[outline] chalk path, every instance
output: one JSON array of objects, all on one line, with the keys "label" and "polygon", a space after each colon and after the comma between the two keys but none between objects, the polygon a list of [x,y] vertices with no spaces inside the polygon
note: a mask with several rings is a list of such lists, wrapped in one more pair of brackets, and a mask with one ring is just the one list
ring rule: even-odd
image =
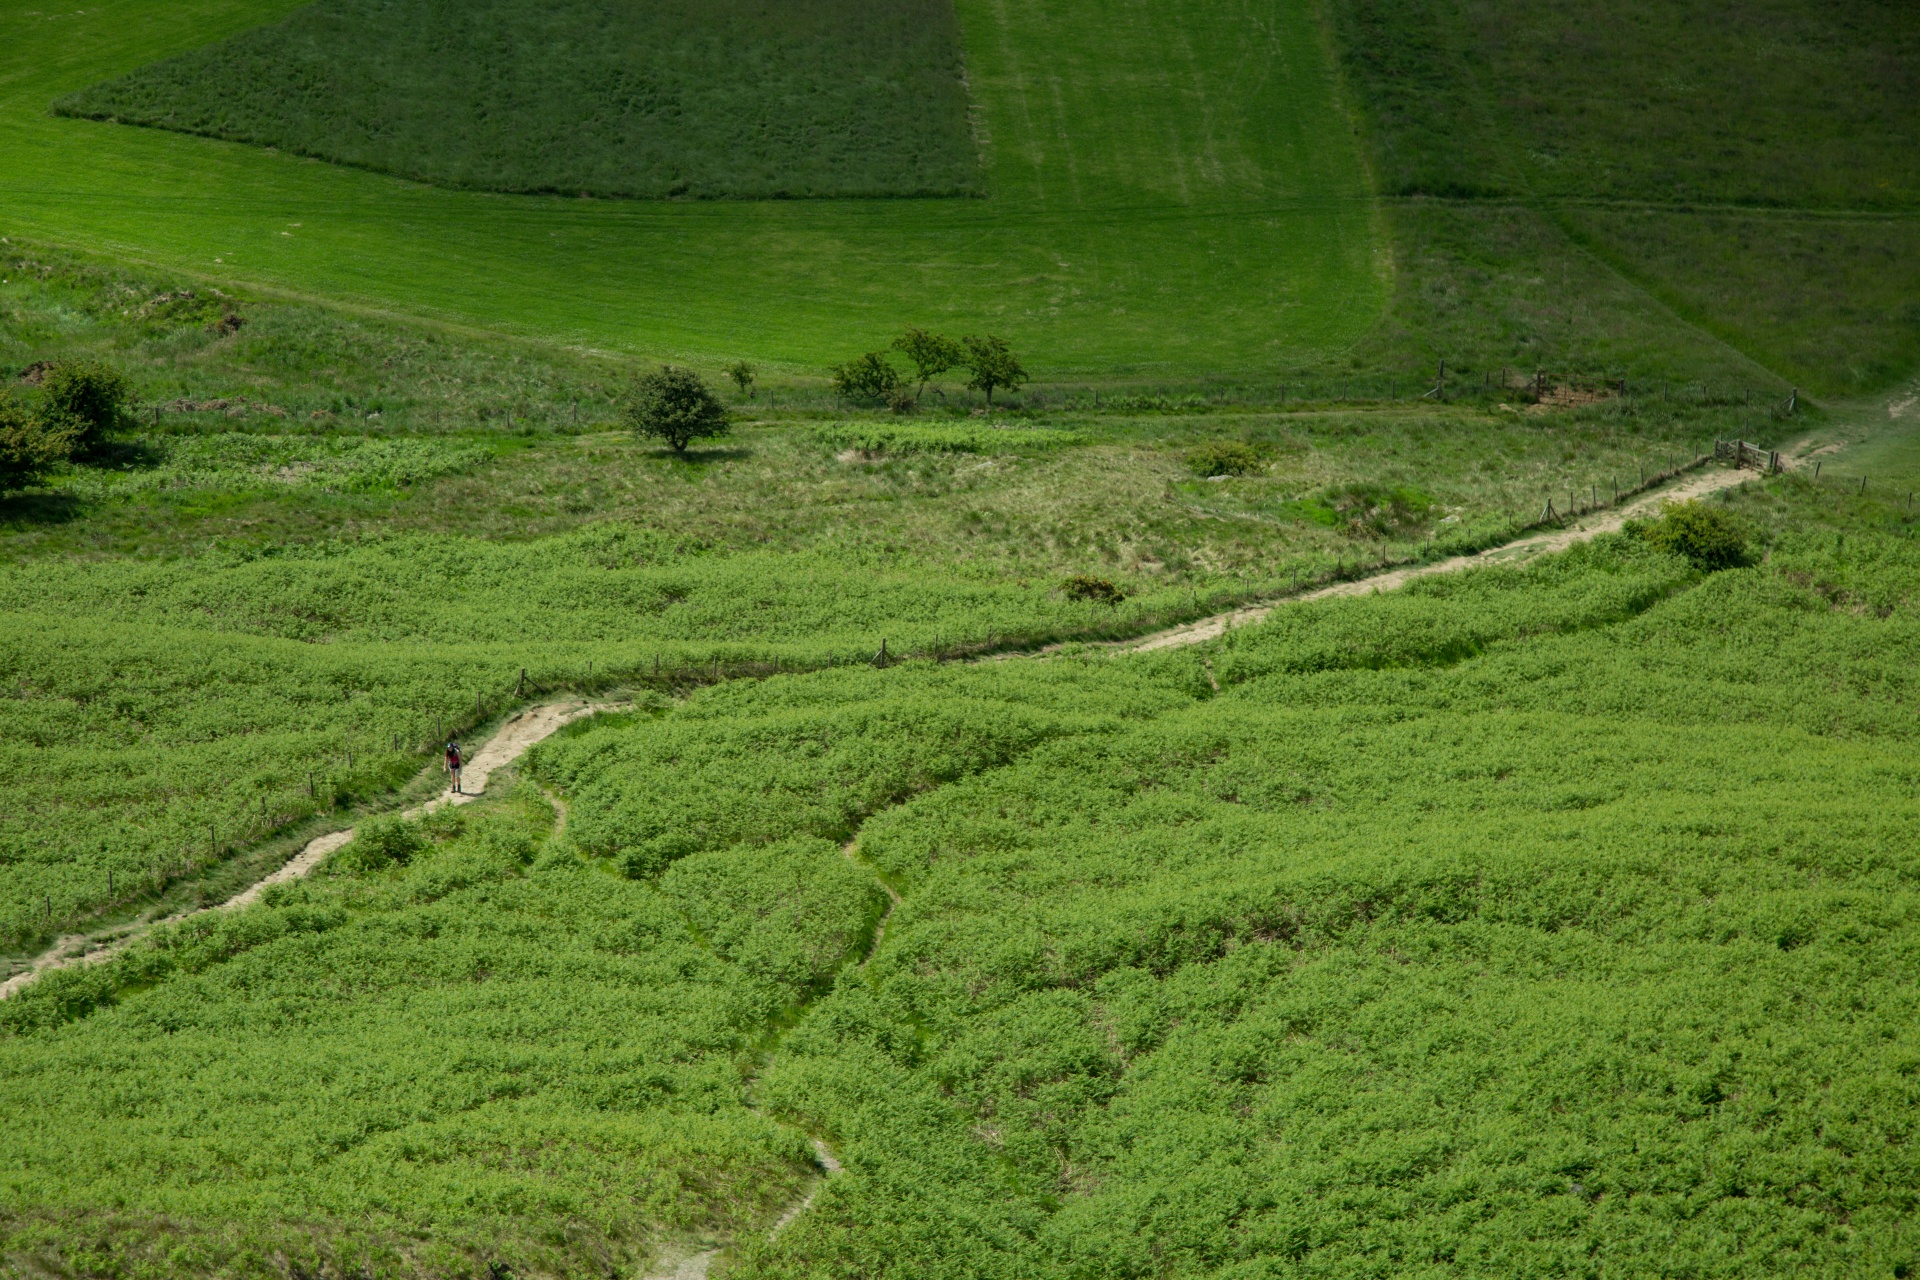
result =
[{"label": "chalk path", "polygon": [[[0,999],[5,999],[34,982],[41,974],[59,969],[98,963],[114,956],[157,927],[172,924],[210,912],[236,910],[256,903],[269,888],[302,878],[353,838],[353,828],[318,836],[282,866],[224,902],[156,919],[95,932],[62,936],[27,969],[0,983]],[[512,718],[465,764],[462,793],[456,794],[449,788],[423,805],[404,811],[402,816],[413,820],[444,806],[469,803],[483,793],[491,774],[517,760],[526,751],[567,724],[600,711],[622,709],[629,704],[568,701],[531,706]]]},{"label": "chalk path", "polygon": [[1143,652],[1202,643],[1217,638],[1230,629],[1260,622],[1276,609],[1291,604],[1338,597],[1356,597],[1396,589],[1416,578],[1458,571],[1477,565],[1509,562],[1563,550],[1604,533],[1619,530],[1629,519],[1656,514],[1662,504],[1700,498],[1755,478],[1755,472],[1713,468],[1648,493],[1631,502],[1585,516],[1564,528],[1519,539],[1474,555],[1457,556],[1433,563],[1399,568],[1289,596],[1283,600],[1254,604],[1159,632],[1116,646],[1127,652]]}]

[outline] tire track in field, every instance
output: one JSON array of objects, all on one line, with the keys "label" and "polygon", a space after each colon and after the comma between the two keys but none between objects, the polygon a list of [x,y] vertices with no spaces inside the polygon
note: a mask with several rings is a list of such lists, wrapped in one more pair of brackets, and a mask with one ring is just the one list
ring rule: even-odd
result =
[{"label": "tire track in field", "polygon": [[[354,827],[316,837],[282,866],[221,903],[180,912],[147,922],[60,937],[25,970],[0,983],[0,1001],[10,997],[48,972],[65,968],[92,965],[114,957],[157,928],[212,912],[238,910],[256,903],[271,887],[303,878],[354,837]],[[530,748],[571,722],[602,711],[626,709],[631,703],[570,701],[534,705],[514,715],[484,744],[463,769],[463,792],[453,793],[451,785],[427,803],[402,811],[402,818],[416,819],[443,807],[468,803],[483,794],[491,773],[513,763]]]}]

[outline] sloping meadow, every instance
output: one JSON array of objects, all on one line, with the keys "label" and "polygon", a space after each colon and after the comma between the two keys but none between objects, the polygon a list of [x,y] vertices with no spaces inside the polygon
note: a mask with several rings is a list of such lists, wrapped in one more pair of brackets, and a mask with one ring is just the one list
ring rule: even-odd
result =
[{"label": "sloping meadow", "polygon": [[656,670],[711,673],[718,663],[863,663],[885,638],[898,650],[1001,633],[1047,632],[1084,622],[1085,609],[1039,586],[949,574],[937,579],[884,558],[715,553],[631,528],[604,526],[537,542],[504,545],[429,536],[328,545],[280,555],[230,554],[167,562],[53,563],[12,567],[0,593],[0,826],[0,942],[14,949],[220,863],[233,851],[345,802],[384,795],[420,770],[426,747],[443,731],[465,730],[516,701],[523,668],[532,690],[652,678]]},{"label": "sloping meadow", "polygon": [[[1911,706],[1920,556],[1901,538],[1813,533],[1782,536],[1763,565],[1707,575],[1624,536],[1524,569],[1495,569],[1287,611],[1198,651],[838,670],[727,684],[666,707],[574,727],[535,750],[531,768],[570,803],[565,835],[511,805],[397,866],[336,873],[90,973],[48,979],[6,1010],[0,1111],[38,1119],[5,1127],[7,1248],[45,1260],[81,1256],[148,1257],[163,1237],[241,1275],[272,1251],[389,1276],[503,1263],[585,1275],[688,1235],[731,1243],[738,1275],[924,1275],[1883,1274],[1914,1257],[1920,934]],[[826,1138],[845,1167],[777,1238],[765,1231],[807,1182],[806,1136]]]},{"label": "sloping meadow", "polygon": [[745,1108],[738,1062],[812,977],[805,957],[837,938],[843,950],[873,915],[870,880],[835,886],[838,850],[797,894],[765,882],[780,866],[805,867],[806,850],[790,850],[714,899],[755,920],[756,952],[738,965],[688,931],[685,889],[601,875],[541,873],[552,813],[534,792],[523,801],[446,814],[406,866],[327,876],[272,891],[264,904],[240,915],[198,917],[106,967],[58,974],[3,1006],[15,1035],[0,1038],[5,1178],[0,1181],[0,1246],[9,1258],[55,1257],[84,1275],[283,1274],[468,1275],[500,1255],[537,1272],[602,1275],[654,1252],[663,1236],[752,1230],[793,1197],[811,1167],[804,1137]]},{"label": "sloping meadow", "polygon": [[1912,1257],[1920,916],[1910,701],[1916,644],[1913,551],[1888,539],[1838,547],[1807,538],[1777,548],[1773,564],[1698,581],[1618,544],[1526,574],[1476,576],[1440,590],[1300,611],[1231,639],[1213,656],[1222,696],[1118,735],[1045,744],[1013,765],[908,802],[863,827],[860,850],[907,892],[877,955],[785,1042],[760,1095],[836,1141],[849,1168],[790,1233],[751,1251],[750,1273],[1129,1274],[1873,1274]]},{"label": "sloping meadow", "polygon": [[[905,896],[869,966],[840,982],[783,1041],[756,1090],[767,1106],[833,1141],[848,1170],[785,1235],[744,1248],[748,1274],[1391,1274],[1465,1266],[1504,1274],[1853,1272],[1908,1257],[1919,953],[1910,703],[1919,638],[1910,598],[1920,561],[1897,539],[1809,533],[1782,538],[1765,566],[1709,576],[1621,537],[1532,566],[1426,581],[1396,595],[1287,610],[1210,648],[1213,697],[1184,654],[1117,661],[1113,678],[1153,676],[1182,700],[1141,722],[1037,733],[1030,694],[976,727],[957,708],[966,675],[924,713],[910,683],[881,684],[851,703],[728,716],[739,746],[724,754],[680,716],[633,742],[611,727],[548,750],[594,852],[647,874],[671,836],[689,847],[803,831],[845,839]],[[710,784],[682,815],[659,799],[682,773]],[[811,793],[781,774],[806,759]]]}]

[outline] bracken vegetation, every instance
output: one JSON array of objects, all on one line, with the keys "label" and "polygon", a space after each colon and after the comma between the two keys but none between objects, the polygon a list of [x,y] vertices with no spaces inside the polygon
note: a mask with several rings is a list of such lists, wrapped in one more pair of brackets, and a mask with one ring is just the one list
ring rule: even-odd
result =
[{"label": "bracken vegetation", "polygon": [[[336,858],[337,869],[245,915],[184,926],[100,969],[52,976],[6,1007],[0,1094],[40,1120],[9,1132],[8,1249],[159,1275],[163,1250],[245,1276],[269,1253],[386,1276],[480,1271],[485,1261],[584,1276],[688,1238],[733,1239],[739,1274],[1122,1275],[1156,1256],[1175,1273],[1376,1274],[1434,1265],[1516,1277],[1593,1267],[1624,1274],[1873,1273],[1914,1248],[1911,950],[1920,922],[1903,853],[1920,827],[1910,788],[1913,542],[1829,518],[1801,481],[1783,480],[1740,504],[1769,558],[1713,575],[1628,533],[1537,565],[1430,580],[1393,595],[1296,609],[1195,653],[841,671],[740,683],[575,730],[537,750],[534,771],[571,801],[564,837],[528,791],[431,824],[404,860]],[[846,1167],[778,1237],[763,1232],[812,1173],[802,1135],[827,1137]],[[183,1105],[217,1119],[188,1152],[143,1136],[184,1123]],[[64,1154],[82,1141],[114,1172],[90,1179]],[[873,947],[885,901],[874,874],[902,895]]]}]

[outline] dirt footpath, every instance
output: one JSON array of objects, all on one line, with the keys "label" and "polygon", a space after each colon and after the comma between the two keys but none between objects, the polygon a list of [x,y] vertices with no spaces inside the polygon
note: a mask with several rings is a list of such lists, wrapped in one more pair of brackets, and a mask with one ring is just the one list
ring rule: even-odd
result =
[{"label": "dirt footpath", "polygon": [[1217,638],[1229,629],[1260,622],[1276,609],[1289,604],[1338,597],[1360,596],[1399,588],[1415,578],[1453,572],[1485,563],[1512,563],[1538,555],[1560,551],[1604,533],[1620,529],[1629,519],[1656,514],[1661,505],[1702,497],[1756,479],[1756,472],[1710,468],[1622,505],[1585,516],[1562,529],[1523,538],[1476,555],[1458,556],[1432,563],[1395,569],[1360,579],[1333,584],[1278,601],[1248,606],[1150,635],[1120,647],[1126,652],[1142,652],[1196,644]]},{"label": "dirt footpath", "polygon": [[[33,966],[0,984],[0,999],[6,999],[50,970],[92,964],[111,958],[156,927],[171,924],[209,912],[241,909],[258,901],[268,888],[302,878],[353,838],[353,828],[317,837],[278,869],[222,903],[145,922],[138,922],[94,933],[65,935],[34,961]],[[484,792],[491,773],[514,762],[526,751],[567,724],[600,711],[624,709],[631,704],[567,701],[533,706],[512,717],[470,760],[463,771],[463,793],[455,794],[449,788],[427,803],[405,811],[402,816],[413,820],[446,805],[468,803]]]}]

